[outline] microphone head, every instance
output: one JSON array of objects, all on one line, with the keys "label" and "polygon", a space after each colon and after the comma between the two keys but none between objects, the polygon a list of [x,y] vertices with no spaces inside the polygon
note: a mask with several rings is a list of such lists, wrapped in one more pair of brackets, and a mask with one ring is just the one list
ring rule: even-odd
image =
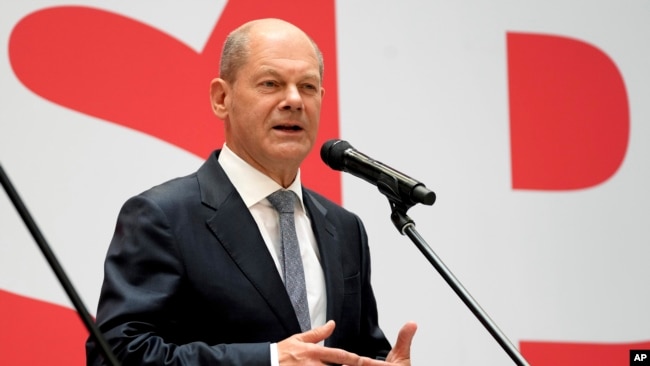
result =
[{"label": "microphone head", "polygon": [[346,141],[336,139],[332,139],[324,143],[321,148],[320,154],[322,159],[324,163],[330,167],[335,170],[343,171],[345,166],[345,158],[344,160],[345,151],[353,147]]}]

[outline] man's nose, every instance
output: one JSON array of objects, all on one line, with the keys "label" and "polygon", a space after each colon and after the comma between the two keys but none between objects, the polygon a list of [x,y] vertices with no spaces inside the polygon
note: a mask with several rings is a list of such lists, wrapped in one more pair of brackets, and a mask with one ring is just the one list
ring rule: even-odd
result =
[{"label": "man's nose", "polygon": [[281,109],[286,110],[302,110],[303,106],[302,96],[297,86],[293,85],[289,85],[285,90],[285,97],[280,106]]}]

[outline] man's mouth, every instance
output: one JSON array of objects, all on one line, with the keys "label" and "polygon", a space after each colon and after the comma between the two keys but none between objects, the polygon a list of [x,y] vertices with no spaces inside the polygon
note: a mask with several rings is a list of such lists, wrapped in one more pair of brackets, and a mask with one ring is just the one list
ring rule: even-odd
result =
[{"label": "man's mouth", "polygon": [[303,129],[300,126],[296,125],[277,125],[279,126],[274,126],[273,129],[287,131],[299,131]]}]

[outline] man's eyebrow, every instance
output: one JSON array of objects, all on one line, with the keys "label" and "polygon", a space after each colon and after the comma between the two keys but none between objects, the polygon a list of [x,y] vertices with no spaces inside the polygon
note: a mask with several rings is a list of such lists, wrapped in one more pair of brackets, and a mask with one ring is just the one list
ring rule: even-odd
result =
[{"label": "man's eyebrow", "polygon": [[262,67],[260,71],[256,74],[259,76],[262,76],[269,75],[280,78],[280,75],[275,69],[267,67]]}]

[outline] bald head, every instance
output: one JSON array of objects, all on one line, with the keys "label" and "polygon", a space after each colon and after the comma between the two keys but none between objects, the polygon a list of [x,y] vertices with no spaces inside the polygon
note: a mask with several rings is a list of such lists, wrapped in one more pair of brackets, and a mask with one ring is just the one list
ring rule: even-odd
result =
[{"label": "bald head", "polygon": [[251,46],[251,42],[254,42],[270,38],[291,36],[299,40],[303,39],[310,42],[313,47],[315,56],[318,60],[319,66],[319,72],[322,79],[324,67],[322,54],[314,41],[305,33],[301,29],[290,23],[280,19],[269,18],[250,21],[244,24],[230,33],[226,39],[222,52],[220,66],[220,78],[232,83],[236,80],[237,73],[241,66],[245,64],[250,54]]}]

